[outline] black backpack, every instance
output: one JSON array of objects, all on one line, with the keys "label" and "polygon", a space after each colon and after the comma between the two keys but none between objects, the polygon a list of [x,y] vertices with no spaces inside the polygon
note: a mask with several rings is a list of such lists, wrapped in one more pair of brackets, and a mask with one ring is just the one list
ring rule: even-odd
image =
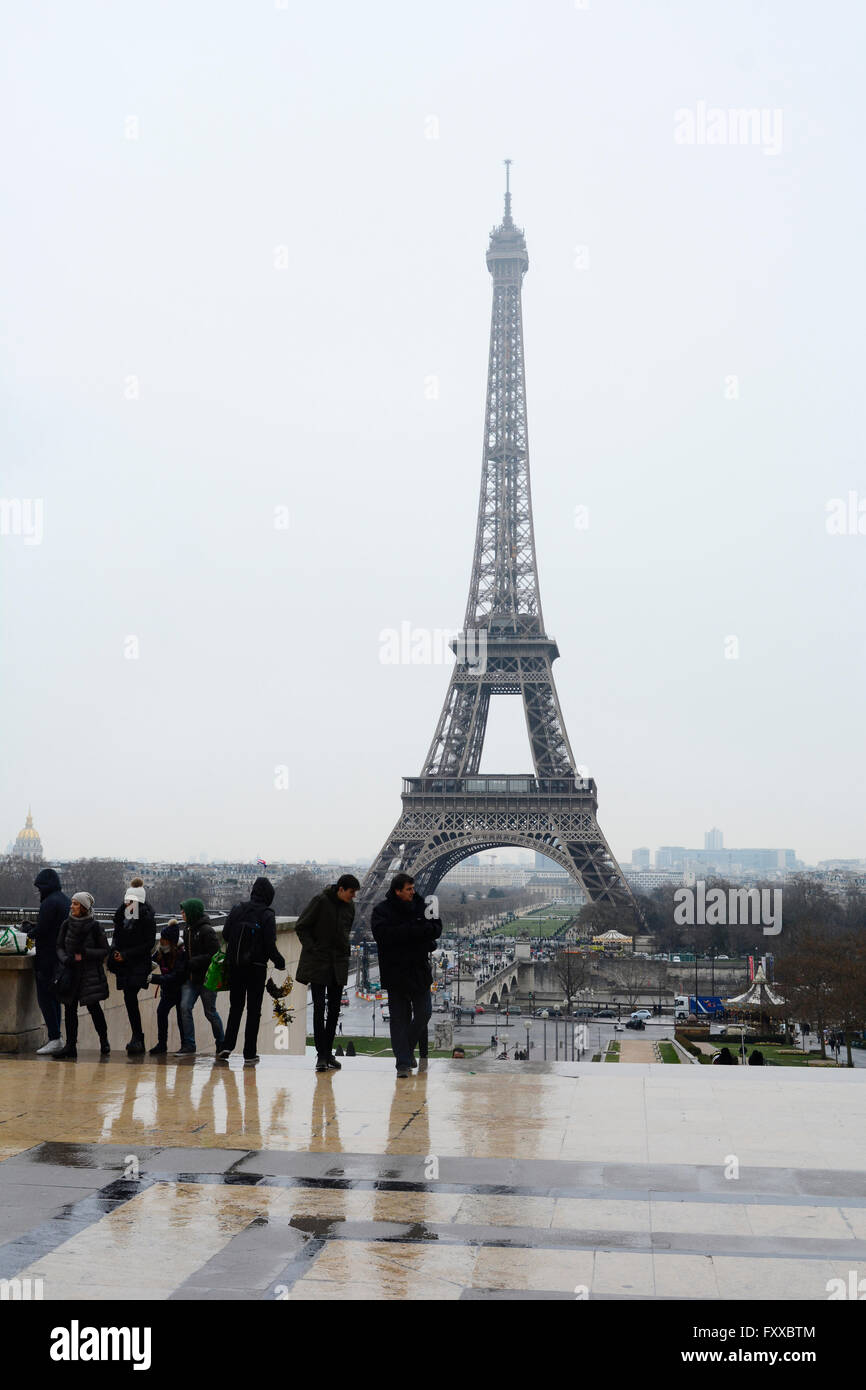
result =
[{"label": "black backpack", "polygon": [[236,928],[236,936],[228,955],[229,965],[245,966],[254,962],[259,954],[257,948],[262,939],[263,926],[258,919],[258,912],[255,904],[247,903],[242,906]]}]

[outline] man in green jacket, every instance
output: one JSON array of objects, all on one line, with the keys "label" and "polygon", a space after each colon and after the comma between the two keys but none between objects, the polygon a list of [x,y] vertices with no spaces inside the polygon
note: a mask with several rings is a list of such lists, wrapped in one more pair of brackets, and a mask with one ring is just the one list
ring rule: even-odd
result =
[{"label": "man in green jacket", "polygon": [[343,987],[347,984],[350,952],[350,933],[355,911],[353,901],[361,883],[352,874],[344,874],[338,880],[312,899],[296,921],[296,932],[302,948],[295,978],[301,983],[309,984],[313,1003],[313,1030],[317,1056],[316,1071],[340,1070],[340,1064],[332,1053]]}]

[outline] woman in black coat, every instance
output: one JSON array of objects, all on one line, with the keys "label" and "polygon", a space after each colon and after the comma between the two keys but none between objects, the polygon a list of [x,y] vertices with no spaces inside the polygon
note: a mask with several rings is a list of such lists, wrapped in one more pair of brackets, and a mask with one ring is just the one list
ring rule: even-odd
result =
[{"label": "woman in black coat", "polygon": [[108,997],[109,990],[103,964],[109,949],[105,933],[93,914],[94,898],[88,892],[74,894],[71,902],[70,915],[61,925],[57,941],[57,957],[64,975],[59,994],[65,1010],[66,1044],[62,1050],[52,1054],[53,1059],[75,1059],[77,1055],[78,1010],[81,1003],[87,1007],[99,1038],[102,1056],[110,1053],[107,1025],[100,1002]]},{"label": "woman in black coat", "polygon": [[145,1046],[138,997],[139,992],[148,987],[156,938],[156,924],[154,910],[145,900],[145,892],[141,878],[134,878],[124,896],[124,902],[114,913],[114,936],[109,968],[116,976],[118,988],[122,991],[132,1035],[126,1049],[129,1055],[145,1053]]}]

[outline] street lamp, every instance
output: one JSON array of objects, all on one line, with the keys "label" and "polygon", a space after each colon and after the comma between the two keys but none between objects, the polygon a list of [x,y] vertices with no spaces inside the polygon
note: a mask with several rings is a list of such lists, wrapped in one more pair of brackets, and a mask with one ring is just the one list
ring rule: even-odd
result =
[{"label": "street lamp", "polygon": [[524,1024],[526,1031],[526,1060],[528,1060],[531,1046],[530,1038],[531,1026],[531,1020],[526,1020]]}]

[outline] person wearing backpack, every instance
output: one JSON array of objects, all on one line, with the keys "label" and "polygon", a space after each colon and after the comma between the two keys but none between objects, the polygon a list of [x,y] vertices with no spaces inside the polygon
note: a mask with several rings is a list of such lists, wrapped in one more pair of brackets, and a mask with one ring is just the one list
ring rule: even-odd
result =
[{"label": "person wearing backpack", "polygon": [[136,876],[124,894],[124,900],[114,913],[114,931],[108,967],[115,975],[118,989],[122,992],[131,1030],[131,1038],[126,1048],[128,1055],[144,1054],[145,1047],[138,995],[140,991],[147,988],[150,973],[151,959],[156,939],[156,922],[154,910],[147,901],[142,879]]},{"label": "person wearing backpack", "polygon": [[350,936],[355,910],[353,900],[361,885],[355,875],[345,874],[312,899],[303,910],[296,923],[296,933],[303,949],[296,970],[296,977],[299,983],[309,984],[313,1005],[313,1033],[317,1056],[316,1072],[342,1069],[334,1054],[333,1046],[343,989],[347,984],[350,953]]},{"label": "person wearing backpack", "polygon": [[56,953],[60,966],[64,968],[65,980],[59,996],[64,1005],[66,1036],[65,1048],[51,1054],[54,1060],[77,1059],[78,1009],[82,1004],[87,1007],[100,1041],[100,1050],[103,1057],[110,1053],[107,1024],[100,1002],[108,997],[109,989],[103,963],[110,949],[103,928],[93,914],[94,898],[89,892],[78,892],[71,899],[70,915],[62,924],[58,933]]},{"label": "person wearing backpack", "polygon": [[201,998],[205,1016],[211,1026],[218,1054],[224,1043],[224,1031],[222,1021],[216,1007],[216,993],[206,987],[205,980],[209,964],[219,948],[218,937],[205,910],[204,904],[199,898],[189,898],[180,904],[185,925],[184,942],[188,965],[188,976],[182,986],[181,998],[182,1044],[176,1055],[194,1054],[196,1050],[193,1008],[197,999]]},{"label": "person wearing backpack", "polygon": [[258,877],[253,885],[249,902],[232,906],[223,928],[229,986],[229,1015],[222,1047],[218,1049],[218,1058],[225,1060],[229,1058],[236,1044],[242,1016],[246,1008],[246,1018],[243,1055],[245,1063],[258,1062],[257,1043],[263,997],[269,959],[280,970],[286,970],[286,962],[276,947],[276,919],[271,905],[275,895],[274,887],[266,877]]}]

